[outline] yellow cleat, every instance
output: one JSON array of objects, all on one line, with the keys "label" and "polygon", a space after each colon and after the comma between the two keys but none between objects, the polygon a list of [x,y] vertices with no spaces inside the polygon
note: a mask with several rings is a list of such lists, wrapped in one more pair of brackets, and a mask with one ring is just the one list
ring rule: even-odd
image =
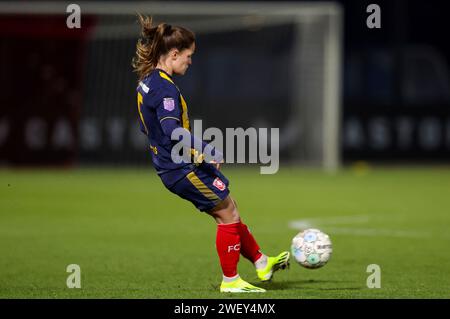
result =
[{"label": "yellow cleat", "polygon": [[266,292],[266,290],[265,289],[254,286],[247,282],[243,280],[240,277],[235,280],[231,282],[226,282],[222,281],[220,288],[220,292],[233,293],[259,293]]},{"label": "yellow cleat", "polygon": [[273,275],[273,273],[280,269],[285,269],[289,267],[289,262],[290,254],[288,251],[284,251],[277,256],[275,257],[268,257],[267,260],[267,264],[265,268],[256,270],[258,278],[262,281],[268,281],[272,279]]}]

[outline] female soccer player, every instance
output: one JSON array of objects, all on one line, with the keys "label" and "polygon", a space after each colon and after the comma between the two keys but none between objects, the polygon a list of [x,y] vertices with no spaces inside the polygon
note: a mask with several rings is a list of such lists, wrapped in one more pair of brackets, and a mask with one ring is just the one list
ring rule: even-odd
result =
[{"label": "female soccer player", "polygon": [[[191,63],[195,48],[195,34],[184,28],[163,23],[153,27],[151,17],[139,16],[142,31],[136,47],[136,52],[132,65],[139,78],[137,93],[138,112],[142,132],[147,135],[152,153],[152,160],[157,173],[168,190],[191,202],[201,211],[205,212],[214,218],[217,224],[216,247],[224,277],[220,286],[220,292],[265,292],[263,288],[256,287],[240,278],[237,271],[237,265],[241,254],[255,265],[258,278],[262,281],[269,281],[276,270],[286,268],[289,264],[289,252],[283,252],[275,257],[269,257],[263,254],[246,225],[242,223],[235,201],[230,197],[227,178],[218,170],[223,156],[210,145],[191,134],[186,102],[173,80],[172,75],[184,75]],[[179,142],[190,147],[193,161],[180,161],[176,151],[172,154],[173,146]],[[182,129],[186,134],[184,139],[176,133],[172,139],[172,132]],[[206,152],[214,156],[209,163],[204,161]]]}]

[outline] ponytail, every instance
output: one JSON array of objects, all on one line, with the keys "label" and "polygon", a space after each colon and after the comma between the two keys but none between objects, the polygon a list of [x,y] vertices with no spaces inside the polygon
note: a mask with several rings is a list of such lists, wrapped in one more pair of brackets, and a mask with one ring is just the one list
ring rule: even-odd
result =
[{"label": "ponytail", "polygon": [[138,16],[141,27],[141,35],[137,42],[135,56],[132,60],[132,65],[134,70],[137,74],[140,81],[155,69],[161,56],[168,53],[173,47],[181,51],[190,47],[195,41],[195,36],[193,32],[184,28],[176,26],[172,27],[170,24],[162,23],[156,26],[152,26],[152,17],[138,15]]}]

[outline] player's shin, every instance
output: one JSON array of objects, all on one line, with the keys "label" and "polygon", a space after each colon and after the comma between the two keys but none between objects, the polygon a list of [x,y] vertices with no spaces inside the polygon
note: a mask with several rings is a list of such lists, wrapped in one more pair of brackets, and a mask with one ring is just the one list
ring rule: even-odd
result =
[{"label": "player's shin", "polygon": [[254,263],[260,259],[264,255],[260,252],[260,248],[254,237],[251,233],[246,225],[241,222],[239,224],[239,232],[241,243],[241,253],[245,258]]},{"label": "player's shin", "polygon": [[217,230],[216,243],[217,252],[219,256],[220,262],[224,276],[229,277],[233,277],[237,275],[237,264],[239,260],[240,251],[241,247],[239,232],[239,223],[233,223],[231,224],[218,224]]}]

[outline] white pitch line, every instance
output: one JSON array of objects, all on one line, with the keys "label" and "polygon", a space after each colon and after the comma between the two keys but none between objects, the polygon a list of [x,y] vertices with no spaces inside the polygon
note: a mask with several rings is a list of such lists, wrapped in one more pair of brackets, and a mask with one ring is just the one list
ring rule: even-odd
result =
[{"label": "white pitch line", "polygon": [[387,237],[410,238],[431,238],[432,234],[427,232],[409,231],[389,229],[358,228],[354,228],[332,227],[327,227],[327,231],[331,234],[349,235],[358,236],[368,236]]},{"label": "white pitch line", "polygon": [[358,236],[372,236],[387,237],[410,238],[429,238],[433,235],[428,232],[411,231],[390,229],[370,228],[358,228],[335,226],[342,224],[369,224],[369,216],[365,215],[353,215],[351,216],[346,216],[315,218],[310,218],[290,221],[288,224],[290,229],[301,230],[309,228],[323,228],[330,234],[336,234]]},{"label": "white pitch line", "polygon": [[369,223],[369,216],[365,215],[351,215],[349,216],[338,216],[318,218],[307,218],[299,220],[294,220],[289,222],[289,227],[295,229],[300,229],[311,228],[315,225],[325,225],[348,224],[352,224]]}]

